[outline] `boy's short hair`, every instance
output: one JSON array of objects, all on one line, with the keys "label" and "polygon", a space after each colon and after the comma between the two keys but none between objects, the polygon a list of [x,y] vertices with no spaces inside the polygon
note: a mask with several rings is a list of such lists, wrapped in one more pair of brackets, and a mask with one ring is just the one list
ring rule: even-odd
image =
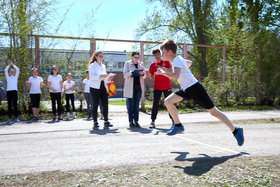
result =
[{"label": "boy's short hair", "polygon": [[140,52],[138,51],[132,51],[131,57],[132,55],[132,57],[136,55],[140,55]]},{"label": "boy's short hair", "polygon": [[87,71],[86,69],[85,73],[89,73],[88,69]]},{"label": "boy's short hair", "polygon": [[163,48],[167,50],[167,51],[170,50],[175,54],[176,54],[177,50],[177,45],[172,39],[168,39],[164,41],[161,45],[160,49],[164,49]]},{"label": "boy's short hair", "polygon": [[162,53],[160,51],[160,49],[156,48],[157,49],[153,49],[152,52],[153,55],[158,53]]}]

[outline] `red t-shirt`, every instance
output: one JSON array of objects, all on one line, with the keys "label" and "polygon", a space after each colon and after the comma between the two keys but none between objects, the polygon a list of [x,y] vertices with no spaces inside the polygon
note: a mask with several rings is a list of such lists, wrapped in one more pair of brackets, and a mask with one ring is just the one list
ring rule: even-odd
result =
[{"label": "red t-shirt", "polygon": [[[168,77],[161,75],[155,75],[154,78],[155,76],[154,83],[154,90],[167,90],[171,89],[171,85],[170,80]],[[151,64],[149,68],[149,73],[150,71],[151,75],[154,75],[154,73],[158,70],[155,67],[156,65],[162,67],[164,67],[170,70],[171,66],[169,62],[169,61],[162,60],[159,62],[155,61]]]}]

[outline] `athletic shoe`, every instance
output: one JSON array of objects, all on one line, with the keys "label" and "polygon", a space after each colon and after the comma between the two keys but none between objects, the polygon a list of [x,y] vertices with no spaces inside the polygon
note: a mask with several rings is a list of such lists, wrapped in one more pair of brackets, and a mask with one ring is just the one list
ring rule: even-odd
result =
[{"label": "athletic shoe", "polygon": [[41,120],[37,117],[35,117],[37,122],[38,121]]},{"label": "athletic shoe", "polygon": [[63,119],[60,115],[58,118],[58,121],[62,121]]},{"label": "athletic shoe", "polygon": [[73,112],[73,119],[76,119],[76,112]]},{"label": "athletic shoe", "polygon": [[105,122],[104,125],[106,127],[113,127],[113,125],[109,122]]},{"label": "athletic shoe", "polygon": [[98,128],[99,128],[99,126],[98,122],[94,122],[93,129]]},{"label": "athletic shoe", "polygon": [[237,132],[234,136],[236,139],[239,146],[242,146],[244,142],[244,140],[243,129],[238,127],[236,127]]},{"label": "athletic shoe", "polygon": [[91,119],[91,115],[89,113],[87,120],[90,120]]},{"label": "athletic shoe", "polygon": [[136,121],[135,120],[135,124],[134,122],[136,128],[141,128],[140,124]]},{"label": "athletic shoe", "polygon": [[53,121],[56,121],[56,116],[53,116]]},{"label": "athletic shoe", "polygon": [[20,121],[16,116],[15,121],[16,122],[20,122]]},{"label": "athletic shoe", "polygon": [[155,122],[151,122],[149,127],[150,129],[155,128]]},{"label": "athletic shoe", "polygon": [[177,127],[175,124],[167,133],[167,135],[174,135],[180,133],[184,131],[184,128],[182,124],[180,127]]},{"label": "athletic shoe", "polygon": [[36,121],[36,117],[34,115],[32,118],[33,121]]},{"label": "athletic shoe", "polygon": [[8,118],[7,123],[11,123],[12,119],[10,118]]},{"label": "athletic shoe", "polygon": [[129,127],[131,128],[135,128],[135,124],[133,122],[129,122]]}]

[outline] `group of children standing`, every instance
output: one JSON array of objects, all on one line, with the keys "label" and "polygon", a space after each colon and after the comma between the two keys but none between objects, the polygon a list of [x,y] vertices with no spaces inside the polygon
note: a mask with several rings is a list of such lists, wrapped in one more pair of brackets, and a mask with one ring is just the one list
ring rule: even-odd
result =
[{"label": "group of children standing", "polygon": [[[56,66],[52,66],[51,70],[51,74],[47,80],[47,86],[49,90],[51,99],[53,116],[53,121],[59,120],[58,121],[62,120],[61,101],[63,93],[65,94],[66,102],[66,109],[67,115],[66,119],[69,120],[70,118],[70,102],[71,102],[73,118],[74,120],[76,117],[76,113],[74,101],[75,100],[74,96],[75,90],[75,83],[72,79],[71,73],[66,74],[66,80],[63,82],[62,76],[58,74],[58,69]],[[12,114],[13,112],[15,117],[14,121],[19,123],[17,102],[18,98],[18,89],[17,84],[20,71],[19,68],[10,61],[9,65],[4,69],[5,75],[7,82],[7,93],[8,109],[8,113],[9,117],[7,123],[10,123],[12,120]],[[29,93],[31,101],[32,110],[33,116],[33,121],[38,121],[39,119],[38,114],[39,116],[41,93],[41,88],[45,87],[46,85],[43,80],[38,74],[37,68],[31,68],[32,75],[26,82],[26,84],[29,89]],[[86,99],[88,106],[88,113],[90,118],[91,112],[90,108],[92,104],[91,99],[87,94],[89,94],[89,85],[87,82],[89,81],[88,72],[87,70],[86,74],[87,78],[83,80],[83,89]]]}]

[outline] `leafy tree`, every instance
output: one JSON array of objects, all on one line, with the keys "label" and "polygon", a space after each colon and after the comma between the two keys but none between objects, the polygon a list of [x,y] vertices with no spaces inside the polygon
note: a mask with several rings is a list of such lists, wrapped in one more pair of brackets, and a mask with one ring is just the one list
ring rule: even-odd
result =
[{"label": "leafy tree", "polygon": [[[251,42],[253,37],[248,30],[247,27],[246,19],[243,18],[240,10],[238,7],[238,0],[230,0],[227,4],[222,7],[221,15],[219,16],[219,20],[215,26],[215,30],[209,31],[209,34],[213,36],[216,45],[232,46],[226,49],[226,81],[224,85],[220,80],[214,81],[210,77],[204,81],[205,84],[210,91],[211,89],[212,95],[218,95],[218,101],[224,104],[229,104],[227,99],[229,96],[234,97],[236,103],[244,103],[244,100],[252,93],[252,77],[255,77],[255,68],[251,68],[252,64],[253,51],[250,49],[252,42]],[[221,64],[213,64],[213,67],[217,67],[211,69],[210,74],[221,73]],[[208,84],[210,80],[211,84]]]},{"label": "leafy tree", "polygon": [[[151,4],[152,2],[160,4],[161,8],[156,7],[152,13],[148,14],[146,18],[142,21],[141,26],[137,29],[138,37],[144,36],[145,35],[156,40],[161,40],[165,38],[171,37],[178,42],[184,42],[189,40],[193,43],[200,44],[211,44],[212,40],[207,33],[209,29],[213,28],[215,21],[214,11],[214,6],[215,0],[148,0]],[[207,48],[203,47],[197,47],[197,53],[190,53],[191,56],[198,62],[199,66],[199,71],[200,77],[204,78],[208,76],[207,58]],[[153,33],[152,37],[148,34]]]},{"label": "leafy tree", "polygon": [[7,59],[11,59],[20,69],[20,75],[18,84],[19,88],[19,101],[21,108],[22,106],[25,112],[27,109],[28,95],[28,91],[25,85],[25,81],[28,80],[30,70],[33,65],[34,67],[34,39],[30,35],[37,33],[42,33],[46,28],[49,16],[54,9],[53,4],[45,0],[1,0],[0,3],[1,8],[0,11],[0,17],[3,27],[1,28],[2,32],[9,32],[9,49],[7,52]]},{"label": "leafy tree", "polygon": [[[252,48],[256,48],[256,52],[257,60],[256,58],[257,80],[257,91],[256,89],[257,97],[257,104],[264,104],[268,101],[272,99],[270,95],[268,98],[267,88],[272,85],[270,81],[265,81],[266,78],[271,76],[271,74],[279,72],[279,64],[276,59],[276,63],[270,60],[275,59],[275,54],[277,60],[277,55],[276,51],[279,51],[279,42],[273,42],[275,41],[279,41],[279,35],[275,34],[274,35],[275,31],[279,33],[280,19],[280,2],[275,0],[255,0],[257,1],[249,0],[243,0],[243,3],[241,5],[241,10],[244,15],[248,18],[250,25],[250,29],[251,33],[255,35]],[[268,60],[267,56],[270,56],[271,59]],[[267,46],[271,47],[269,49],[265,48]],[[265,84],[270,82],[269,86]],[[274,65],[271,69],[272,63]],[[271,54],[274,54],[272,58]],[[273,72],[269,71],[273,69]],[[269,79],[275,81],[275,79]]]}]

